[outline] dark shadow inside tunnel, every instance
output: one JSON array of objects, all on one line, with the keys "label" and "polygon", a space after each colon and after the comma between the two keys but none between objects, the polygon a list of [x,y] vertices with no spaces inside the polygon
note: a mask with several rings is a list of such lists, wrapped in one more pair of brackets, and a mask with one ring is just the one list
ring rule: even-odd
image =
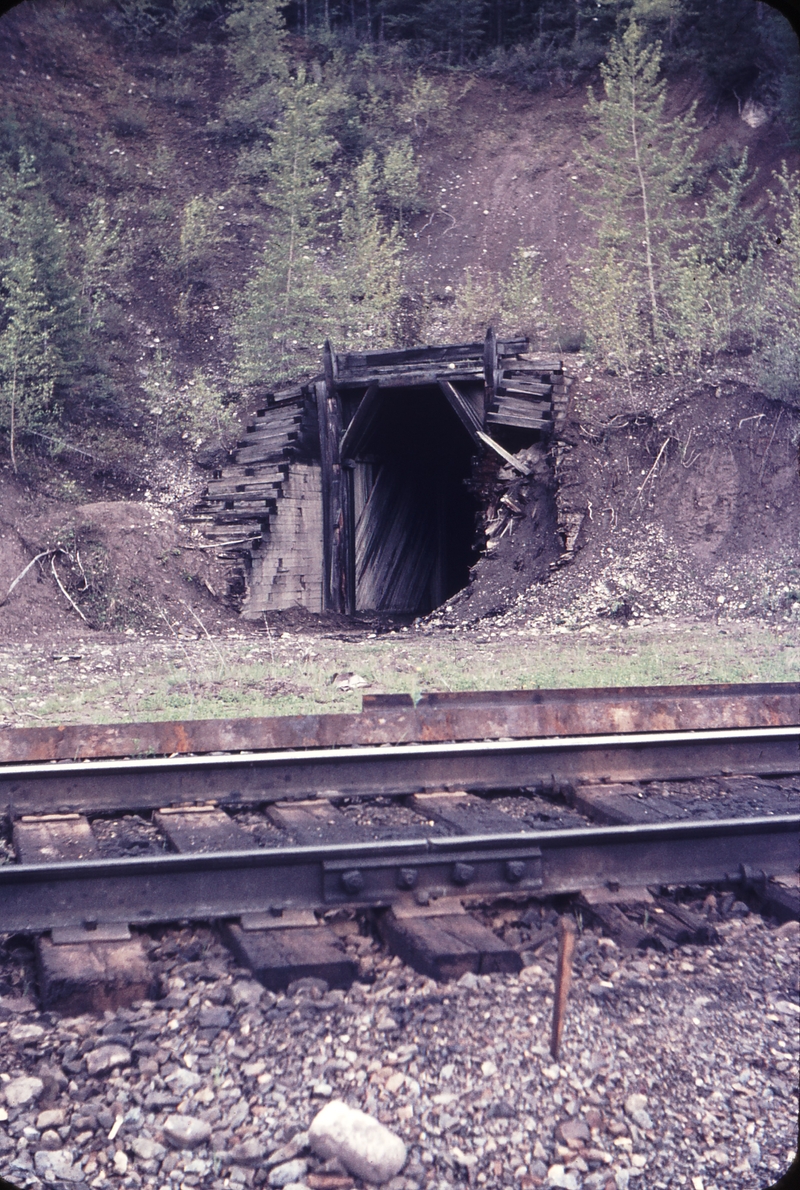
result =
[{"label": "dark shadow inside tunnel", "polygon": [[476,555],[474,548],[476,504],[465,483],[470,479],[474,443],[437,385],[386,389],[365,396],[358,434],[343,462],[347,488],[348,541],[347,562],[350,589],[355,591],[355,609],[426,614],[465,586]]}]

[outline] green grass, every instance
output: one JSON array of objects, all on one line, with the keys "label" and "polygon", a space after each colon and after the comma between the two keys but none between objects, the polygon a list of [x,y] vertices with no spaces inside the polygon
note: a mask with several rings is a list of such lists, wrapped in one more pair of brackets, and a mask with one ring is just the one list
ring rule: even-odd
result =
[{"label": "green grass", "polygon": [[[401,632],[390,636],[341,640],[307,633],[275,639],[249,633],[231,637],[180,642],[148,638],[111,645],[84,640],[69,649],[78,660],[54,663],[50,650],[7,648],[1,656],[10,677],[0,682],[0,719],[10,726],[90,722],[243,717],[359,711],[362,693],[406,693],[413,697],[428,691],[450,691],[739,682],[784,682],[800,680],[800,633],[792,622],[672,625],[661,622],[646,626],[533,634],[480,630],[462,634]],[[347,672],[359,674],[369,685],[355,690],[340,690],[337,684]]]}]

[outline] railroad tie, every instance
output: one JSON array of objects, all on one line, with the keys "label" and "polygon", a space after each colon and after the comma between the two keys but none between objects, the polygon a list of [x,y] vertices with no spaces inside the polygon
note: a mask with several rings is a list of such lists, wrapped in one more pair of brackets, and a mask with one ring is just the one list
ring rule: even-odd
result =
[{"label": "railroad tie", "polygon": [[[131,935],[126,923],[66,922],[35,938],[35,952],[43,1007],[69,1015],[117,1009],[156,995],[156,979],[141,939]],[[13,824],[12,840],[18,862],[28,865],[99,858],[97,842],[86,817],[76,813],[24,816]]]},{"label": "railroad tie", "polygon": [[379,918],[379,930],[388,947],[406,963],[419,972],[437,980],[457,979],[466,972],[481,974],[502,972],[515,974],[523,968],[520,954],[500,940],[494,933],[471,916],[458,898],[444,897],[421,905],[411,898],[395,905]]},{"label": "railroad tie", "polygon": [[[309,976],[323,979],[332,987],[349,987],[358,972],[357,965],[344,954],[341,942],[332,930],[320,922],[311,910],[294,910],[277,906],[258,913],[245,914],[236,922],[223,922],[221,932],[223,939],[241,964],[250,968],[258,979],[272,991],[284,990],[292,980]],[[175,850],[183,852],[253,850],[258,846],[252,835],[220,809],[212,806],[165,808],[154,815],[155,823],[164,831]],[[289,826],[296,838],[299,833],[288,821],[293,806],[289,805],[283,819],[277,809],[272,816],[280,826]],[[323,802],[313,804],[321,812],[342,817],[335,808]],[[307,815],[322,830],[319,819]]]}]

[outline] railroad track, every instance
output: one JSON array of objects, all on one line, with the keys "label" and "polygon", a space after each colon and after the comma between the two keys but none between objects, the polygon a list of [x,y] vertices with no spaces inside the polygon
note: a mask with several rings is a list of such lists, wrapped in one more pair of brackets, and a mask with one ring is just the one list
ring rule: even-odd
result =
[{"label": "railroad track", "polygon": [[[796,892],[784,883],[796,871],[800,830],[800,689],[789,684],[431,696],[416,703],[395,697],[366,699],[362,715],[12,731],[0,734],[0,801],[14,854],[0,868],[0,932],[35,934],[45,1001],[78,1004],[141,994],[148,978],[129,928],[179,920],[217,920],[236,954],[271,987],[302,974],[323,974],[331,982],[347,982],[356,973],[321,918],[354,910],[379,911],[383,934],[401,957],[436,975],[519,967],[519,956],[464,913],[464,903],[505,896],[540,898],[578,893],[600,918],[613,901],[647,902],[664,886],[720,884],[754,888],[783,917],[795,912]],[[87,982],[88,950],[97,969]]]}]

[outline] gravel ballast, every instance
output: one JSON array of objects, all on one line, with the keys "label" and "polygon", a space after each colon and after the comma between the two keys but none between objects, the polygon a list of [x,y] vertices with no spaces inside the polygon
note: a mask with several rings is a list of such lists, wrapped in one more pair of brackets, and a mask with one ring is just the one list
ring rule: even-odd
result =
[{"label": "gravel ballast", "polygon": [[276,998],[240,969],[210,929],[170,929],[148,942],[167,996],[99,1017],[67,1018],[39,1011],[25,983],[30,978],[29,949],[17,939],[6,940],[0,974],[0,1172],[20,1188],[60,1184],[106,1190],[264,1186],[365,1186],[336,1159],[326,1162],[309,1147],[307,1130],[324,1104],[337,1099],[374,1117],[399,1137],[408,1149],[405,1165],[387,1184],[393,1190],[436,1190],[464,1184],[492,1187],[561,1187],[584,1190],[749,1190],[774,1183],[792,1161],[797,1139],[799,926],[792,921],[778,928],[755,915],[721,923],[717,947],[684,946],[665,953],[624,951],[591,929],[580,933],[560,1059],[554,1063],[548,1049],[556,942],[541,946],[519,976],[467,974],[450,986],[429,981],[393,959],[351,921],[340,931],[360,965],[361,978],[348,992],[328,991],[320,981],[304,979]]}]

